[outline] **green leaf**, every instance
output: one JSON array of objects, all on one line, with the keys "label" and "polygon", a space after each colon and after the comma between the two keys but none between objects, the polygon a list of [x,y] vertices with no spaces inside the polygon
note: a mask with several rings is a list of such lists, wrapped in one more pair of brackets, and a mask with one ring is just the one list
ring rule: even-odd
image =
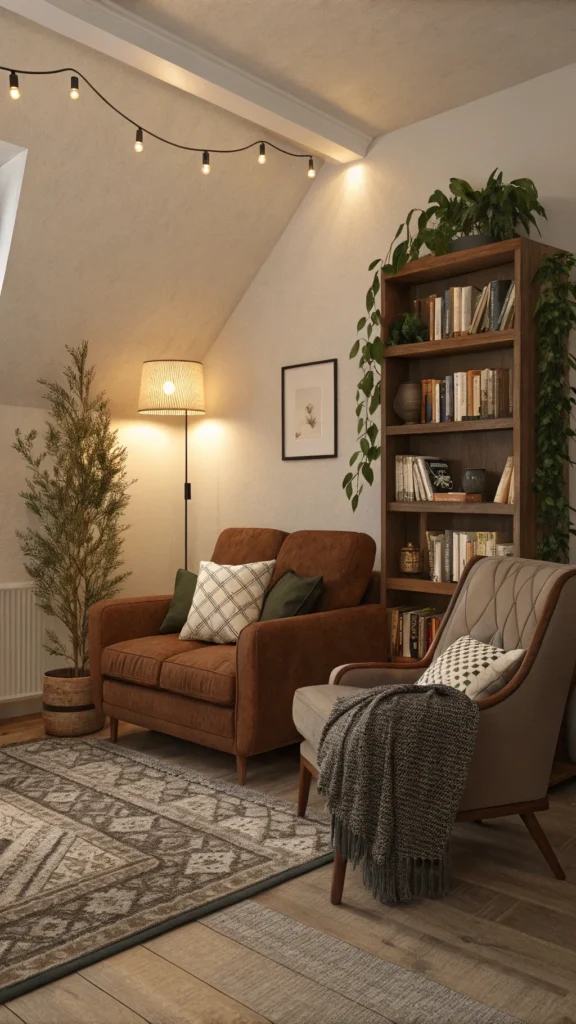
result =
[{"label": "green leaf", "polygon": [[361,331],[364,327],[366,323],[366,318],[365,316],[360,318],[357,324],[357,331]]},{"label": "green leaf", "polygon": [[367,455],[370,447],[370,443],[366,437],[362,437],[359,442],[361,451],[365,455]]},{"label": "green leaf", "polygon": [[356,357],[358,353],[360,344],[360,342],[358,338],[353,345],[351,349],[349,354],[349,358],[352,359]]},{"label": "green leaf", "polygon": [[359,451],[355,451],[350,458],[349,463],[350,466],[354,465],[360,454],[360,452]]},{"label": "green leaf", "polygon": [[372,485],[374,478],[374,473],[371,467],[368,463],[363,463],[361,468],[362,474],[367,482]]},{"label": "green leaf", "polygon": [[353,478],[353,474],[350,472],[351,473],[347,473],[342,482],[342,487],[345,489],[350,482],[351,482]]},{"label": "green leaf", "polygon": [[352,511],[355,512],[358,506],[359,497],[356,493],[352,498],[351,505],[352,507]]}]

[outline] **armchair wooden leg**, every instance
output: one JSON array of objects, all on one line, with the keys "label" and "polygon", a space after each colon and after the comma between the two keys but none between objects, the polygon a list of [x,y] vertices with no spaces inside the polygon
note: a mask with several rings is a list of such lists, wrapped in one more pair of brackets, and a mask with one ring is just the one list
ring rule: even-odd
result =
[{"label": "armchair wooden leg", "polygon": [[247,766],[247,756],[236,755],[236,759],[237,775],[238,784],[242,786],[246,784]]},{"label": "armchair wooden leg", "polygon": [[530,812],[521,813],[521,818],[529,832],[548,864],[556,878],[560,880],[565,880],[565,874],[544,831],[534,813]]},{"label": "armchair wooden leg", "polygon": [[110,717],[110,736],[111,742],[116,743],[118,736],[118,723],[119,725],[118,719]]},{"label": "armchair wooden leg", "polygon": [[334,861],[331,888],[331,893],[330,900],[333,905],[340,905],[342,901],[342,897],[346,873],[347,861],[341,854],[338,848],[335,846],[334,855]]},{"label": "armchair wooden leg", "polygon": [[298,795],[297,813],[299,817],[304,817],[306,812],[311,783],[312,775],[305,760],[301,757],[300,764],[299,786]]}]

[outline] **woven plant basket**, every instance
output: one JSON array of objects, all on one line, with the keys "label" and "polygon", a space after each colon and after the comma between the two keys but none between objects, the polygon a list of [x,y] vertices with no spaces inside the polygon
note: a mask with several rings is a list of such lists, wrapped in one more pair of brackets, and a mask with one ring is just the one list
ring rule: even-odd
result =
[{"label": "woven plant basket", "polygon": [[50,735],[64,737],[79,736],[95,732],[102,728],[105,717],[103,713],[97,711],[94,706],[88,673],[80,678],[73,675],[73,669],[57,669],[45,672],[43,687],[43,717],[45,732]]}]

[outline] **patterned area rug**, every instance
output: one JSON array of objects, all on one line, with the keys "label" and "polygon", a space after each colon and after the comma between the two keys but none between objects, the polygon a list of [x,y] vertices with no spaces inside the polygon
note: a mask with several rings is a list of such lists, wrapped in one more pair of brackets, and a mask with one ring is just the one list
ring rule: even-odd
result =
[{"label": "patterned area rug", "polygon": [[0,1004],[44,983],[330,861],[330,829],[326,817],[308,812],[305,820],[299,819],[292,805],[240,787],[98,740],[49,739],[0,748]]}]

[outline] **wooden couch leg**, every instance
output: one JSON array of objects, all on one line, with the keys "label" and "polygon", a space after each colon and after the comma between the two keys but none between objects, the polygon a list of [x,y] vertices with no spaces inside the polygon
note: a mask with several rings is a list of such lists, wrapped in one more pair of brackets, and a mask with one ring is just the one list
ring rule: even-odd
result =
[{"label": "wooden couch leg", "polygon": [[565,874],[544,831],[534,813],[535,812],[524,812],[520,816],[533,839],[544,857],[556,878],[560,880],[565,880]]},{"label": "wooden couch leg", "polygon": [[335,846],[334,855],[334,861],[331,888],[331,893],[330,900],[333,905],[340,905],[342,901],[342,897],[346,873],[347,861],[341,854],[338,848]]},{"label": "wooden couch leg", "polygon": [[247,757],[240,755],[236,755],[236,759],[237,775],[238,784],[242,786],[246,784],[247,766]]},{"label": "wooden couch leg", "polygon": [[110,738],[113,743],[117,743],[118,733],[118,723],[119,725],[118,719],[110,717]]},{"label": "wooden couch leg", "polygon": [[303,758],[300,758],[300,770],[298,796],[297,813],[299,817],[304,817],[306,812],[311,783],[312,775]]}]

